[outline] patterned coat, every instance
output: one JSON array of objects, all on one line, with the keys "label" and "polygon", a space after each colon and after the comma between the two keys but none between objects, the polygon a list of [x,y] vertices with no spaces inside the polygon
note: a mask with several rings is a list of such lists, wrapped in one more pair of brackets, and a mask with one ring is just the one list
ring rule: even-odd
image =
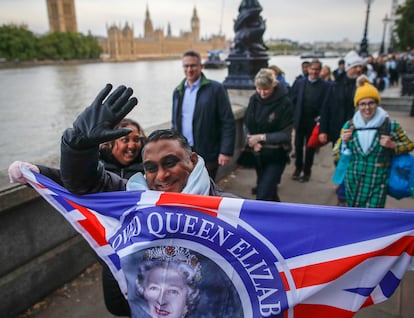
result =
[{"label": "patterned coat", "polygon": [[[385,207],[388,181],[392,156],[410,152],[414,149],[414,144],[406,135],[404,131],[398,122],[394,120],[390,120],[389,125],[389,132],[392,140],[396,142],[396,148],[394,151],[380,146],[380,135],[378,130],[371,145],[366,153],[364,153],[358,139],[358,131],[354,131],[353,135],[346,146],[353,152],[347,170],[344,181],[345,187],[347,205],[351,207],[358,207],[381,208]],[[342,140],[338,139],[333,151],[335,161],[339,159]],[[343,129],[349,128],[349,121],[344,125]]]}]

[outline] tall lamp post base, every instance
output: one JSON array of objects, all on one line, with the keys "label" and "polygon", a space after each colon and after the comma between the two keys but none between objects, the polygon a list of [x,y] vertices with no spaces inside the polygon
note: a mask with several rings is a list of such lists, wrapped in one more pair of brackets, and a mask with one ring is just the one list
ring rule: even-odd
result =
[{"label": "tall lamp post base", "polygon": [[258,71],[262,68],[266,68],[268,64],[269,57],[267,55],[251,57],[244,54],[230,54],[226,60],[230,62],[228,69],[228,75],[225,79],[223,83],[224,87],[228,89],[255,89],[254,78]]}]

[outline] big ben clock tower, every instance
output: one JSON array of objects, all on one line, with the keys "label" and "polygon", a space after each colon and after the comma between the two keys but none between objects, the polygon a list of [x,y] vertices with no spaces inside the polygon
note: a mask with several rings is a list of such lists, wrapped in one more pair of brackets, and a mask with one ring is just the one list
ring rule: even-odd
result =
[{"label": "big ben clock tower", "polygon": [[77,32],[77,25],[76,18],[75,5],[74,0],[47,0],[47,9],[48,13],[49,23],[50,32]]},{"label": "big ben clock tower", "polygon": [[191,21],[191,27],[193,39],[193,42],[195,42],[199,41],[200,31],[200,23],[199,19],[197,15],[197,11],[195,7],[194,6],[193,15]]}]

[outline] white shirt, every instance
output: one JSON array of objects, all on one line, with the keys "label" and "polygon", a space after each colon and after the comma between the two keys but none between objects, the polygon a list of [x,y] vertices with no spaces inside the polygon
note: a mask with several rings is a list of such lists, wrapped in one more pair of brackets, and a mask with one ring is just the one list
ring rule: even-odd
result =
[{"label": "white shirt", "polygon": [[193,119],[196,102],[197,93],[200,87],[201,77],[195,82],[194,82],[191,88],[189,87],[187,81],[184,86],[185,90],[184,95],[182,109],[182,132],[189,142],[190,146],[194,147],[193,128]]}]

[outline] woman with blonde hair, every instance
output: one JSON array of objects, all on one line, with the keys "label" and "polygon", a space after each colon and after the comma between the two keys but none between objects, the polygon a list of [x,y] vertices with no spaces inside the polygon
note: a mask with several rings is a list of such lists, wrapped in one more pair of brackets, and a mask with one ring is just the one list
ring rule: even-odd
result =
[{"label": "woman with blonde hair", "polygon": [[281,182],[281,177],[286,165],[289,161],[289,155],[291,148],[291,138],[293,123],[293,109],[291,101],[289,97],[287,88],[279,83],[275,78],[272,71],[268,69],[261,69],[257,74],[255,78],[256,91],[250,98],[244,121],[245,126],[248,133],[247,137],[248,145],[252,149],[255,154],[255,165],[258,179],[257,180],[256,200],[280,201],[277,191],[277,185]]}]

